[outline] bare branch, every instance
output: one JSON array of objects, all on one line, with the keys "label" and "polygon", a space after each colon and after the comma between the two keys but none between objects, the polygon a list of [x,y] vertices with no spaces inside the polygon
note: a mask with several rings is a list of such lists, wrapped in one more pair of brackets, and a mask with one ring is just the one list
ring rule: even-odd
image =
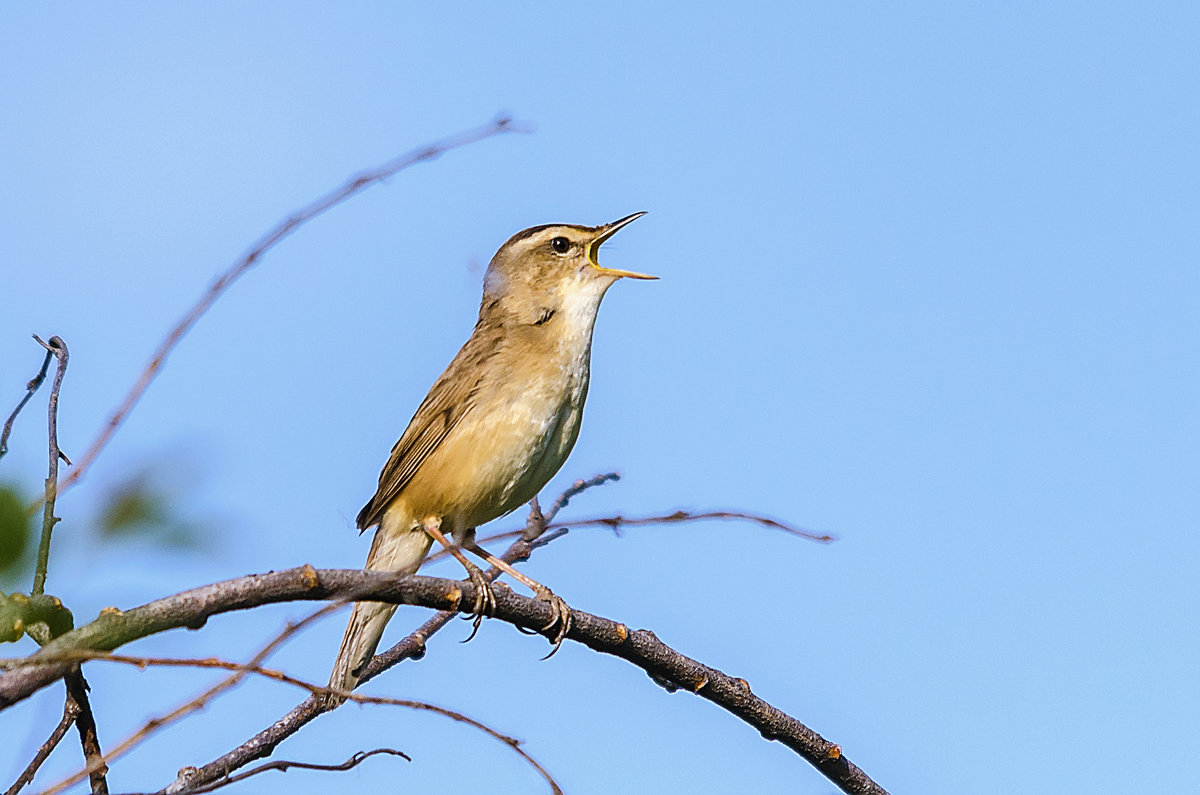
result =
[{"label": "bare branch", "polygon": [[[59,676],[68,663],[54,655],[79,649],[110,650],[136,639],[174,627],[200,627],[210,615],[276,602],[298,600],[354,599],[418,605],[440,610],[469,608],[474,602],[474,587],[471,583],[419,576],[401,577],[386,573],[357,570],[318,570],[306,566],[283,571],[247,576],[186,591],[122,613],[112,610],[90,624],[59,637],[29,658],[0,661],[0,667],[11,669],[0,675],[0,709],[17,702]],[[758,730],[766,738],[780,741],[819,769],[824,775],[848,793],[881,793],[885,792],[842,754],[839,746],[828,741],[792,717],[751,693],[747,683],[685,656],[662,643],[648,630],[630,631],[624,624],[572,609],[572,626],[568,638],[601,652],[623,658],[656,677],[712,701]],[[496,588],[495,618],[533,631],[548,625],[552,607],[542,601],[521,596],[506,588]]]},{"label": "bare branch", "polygon": [[290,622],[246,663],[248,670],[239,670],[180,706],[163,715],[148,720],[144,725],[101,758],[92,760],[81,770],[59,783],[56,788],[68,787],[91,775],[101,765],[107,765],[128,752],[155,733],[190,713],[203,708],[216,696],[233,687],[248,675],[249,669],[258,666],[285,641],[313,622],[341,608],[342,604],[330,604],[312,613],[297,622]]},{"label": "bare branch", "polygon": [[[327,700],[311,696],[251,738],[214,760],[199,767],[191,767],[181,770],[176,780],[163,791],[170,793],[191,793],[199,786],[219,780],[255,760],[269,756],[280,743],[332,708]],[[456,613],[450,612],[438,612],[415,631],[385,652],[374,657],[360,677],[359,686],[375,676],[407,659],[419,659],[424,656],[427,639],[448,624]],[[493,568],[484,574],[494,580]]]},{"label": "bare branch", "polygon": [[[383,754],[398,756],[408,761],[412,761],[408,755],[395,749],[379,748],[369,751],[359,751],[341,764],[321,764],[282,760],[266,763],[239,774],[229,776],[216,782],[187,790],[187,795],[198,795],[211,792],[255,775],[272,770],[286,771],[292,768],[322,771],[340,772],[350,770],[372,756]],[[152,795],[152,793],[126,793],[122,795]]]},{"label": "bare branch", "polygon": [[16,795],[22,788],[33,780],[37,771],[54,749],[66,735],[78,714],[78,706],[75,701],[68,696],[65,700],[62,720],[39,749],[29,764],[10,788],[6,790],[5,795]]},{"label": "bare branch", "polygon": [[827,534],[821,534],[761,515],[744,511],[711,510],[700,512],[693,512],[679,510],[671,514],[648,517],[631,517],[617,516],[588,519],[550,525],[551,529],[566,526],[576,527],[591,526],[608,526],[618,533],[621,527],[710,520],[728,520],[749,521],[799,537],[824,543],[835,541],[837,537]]},{"label": "bare branch", "polygon": [[[270,755],[279,744],[329,709],[328,703],[320,699],[309,698],[251,738],[220,757],[198,768],[185,768],[168,790],[172,792],[190,790],[200,784],[217,780],[253,761]],[[424,656],[427,640],[449,623],[455,613],[439,612],[390,649],[375,656],[360,677],[359,686],[406,659],[419,659]],[[505,562],[514,563],[527,558],[531,549],[552,539],[536,537],[544,530],[544,519],[539,523],[540,513],[534,500],[529,527],[521,535],[530,537],[531,541],[517,540],[501,557]],[[572,496],[616,478],[616,474],[606,474],[575,482],[556,502],[560,509]],[[492,567],[483,575],[493,582],[501,572]]]},{"label": "bare branch", "polygon": [[[744,521],[784,532],[799,537],[823,543],[835,542],[837,537],[827,534],[821,534],[752,512],[725,510],[688,511],[678,510],[670,513],[643,517],[627,517],[620,515],[582,519],[575,521],[553,522],[552,518],[558,511],[552,510],[544,518],[543,530],[549,533],[530,545],[533,549],[566,532],[569,528],[590,527],[609,527],[619,536],[621,528],[627,526],[647,526],[713,520]],[[495,541],[523,538],[528,535],[530,525],[523,529],[499,532],[480,538],[478,543],[485,544]],[[449,553],[443,549],[429,555],[426,560],[433,561],[446,557]]]},{"label": "bare branch", "polygon": [[108,769],[99,745],[96,725],[87,694],[89,687],[78,665],[74,665],[64,677],[68,693],[68,698],[76,703],[78,712],[75,721],[87,764],[88,774],[93,795],[105,795],[109,792],[106,779]]},{"label": "bare branch", "polygon": [[284,716],[250,739],[215,760],[200,767],[186,767],[179,771],[177,779],[160,792],[165,793],[191,793],[193,789],[224,778],[232,772],[255,760],[269,756],[280,743],[317,717],[330,709],[325,700],[310,696]]},{"label": "bare branch", "polygon": [[[77,649],[61,652],[58,659],[79,663],[86,661],[104,661],[131,665],[139,668],[160,667],[214,668],[258,675],[279,682],[305,689],[318,700],[330,695],[336,695],[357,703],[398,706],[434,713],[480,730],[509,747],[542,775],[556,795],[562,795],[562,790],[546,770],[520,747],[520,741],[458,711],[421,701],[355,694],[312,683],[277,670],[223,660],[216,658],[169,658],[120,655],[107,652]],[[44,791],[38,795],[56,795],[78,779],[72,777]],[[93,783],[93,793],[97,792]]]},{"label": "bare branch", "polygon": [[[166,792],[188,792],[198,784],[215,780],[253,761],[270,755],[279,744],[316,718],[332,709],[327,700],[310,697],[254,736],[220,757],[198,768],[185,769]],[[421,659],[425,653],[427,640],[451,622],[456,613],[441,611],[427,620],[416,630],[386,651],[374,656],[360,676],[358,687],[406,659]],[[506,562],[514,563],[528,556],[527,547],[534,543],[519,540],[500,557]],[[483,573],[489,581],[494,581],[501,573],[494,566]]]},{"label": "bare branch", "polygon": [[[325,701],[311,697],[254,736],[218,758],[198,768],[185,769],[167,791],[180,792],[204,782],[214,781],[255,760],[269,756],[281,742],[330,709]],[[417,629],[386,651],[375,656],[365,668],[359,680],[359,686],[407,659],[419,659],[424,656],[428,639],[447,625],[455,614],[443,611],[432,616]],[[500,557],[510,564],[529,558],[531,550],[561,536],[565,531],[543,535],[547,526],[535,499],[532,503],[526,529],[507,534],[517,539]],[[589,489],[617,479],[617,473],[606,473],[577,481],[557,498],[551,510],[551,517],[565,506],[571,498]],[[483,574],[490,581],[495,581],[501,572],[493,566]]]},{"label": "bare branch", "polygon": [[0,459],[8,452],[8,440],[15,421],[20,412],[33,396],[43,382],[48,371],[48,367],[53,355],[52,351],[47,350],[40,371],[26,384],[26,393],[8,417],[0,434]]},{"label": "bare branch", "polygon": [[[621,476],[617,471],[599,474],[587,479],[577,480],[557,497],[550,509],[543,517],[542,528],[543,533],[548,525],[553,522],[560,511],[568,505],[571,499],[587,490],[604,484],[608,482],[614,482],[619,480]],[[536,497],[533,505],[536,507]]]},{"label": "bare branch", "polygon": [[49,398],[48,419],[49,470],[45,483],[45,491],[42,529],[32,590],[32,595],[36,597],[43,594],[47,573],[49,552],[52,530],[59,519],[54,516],[55,501],[59,486],[58,481],[58,466],[60,457],[65,459],[58,446],[57,433],[57,419],[59,394],[70,354],[65,343],[59,336],[52,336],[47,344],[35,335],[35,340],[58,359],[58,363]]},{"label": "bare branch", "polygon": [[140,399],[147,388],[157,375],[169,355],[183,337],[231,285],[261,260],[268,251],[309,221],[366,189],[391,177],[401,171],[420,163],[430,161],[449,151],[504,133],[521,129],[509,117],[500,117],[491,123],[451,136],[416,149],[353,177],[340,187],[325,194],[283,220],[256,242],[245,255],[220,275],[160,343],[134,384],[80,459],[77,468],[61,483],[60,490],[70,488],[82,477]]}]

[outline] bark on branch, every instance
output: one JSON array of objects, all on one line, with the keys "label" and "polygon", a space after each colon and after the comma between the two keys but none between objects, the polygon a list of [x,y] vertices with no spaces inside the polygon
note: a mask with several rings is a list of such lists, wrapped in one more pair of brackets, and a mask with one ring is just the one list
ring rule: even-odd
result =
[{"label": "bark on branch", "polygon": [[[305,566],[283,571],[251,575],[196,588],[123,612],[110,608],[90,624],[59,637],[28,658],[4,661],[5,674],[0,675],[0,710],[17,703],[66,673],[72,662],[56,655],[78,649],[113,650],[133,640],[176,627],[200,628],[212,615],[278,602],[304,600],[370,600],[422,606],[438,610],[468,609],[475,601],[471,583],[423,576],[404,577],[360,570],[320,570]],[[666,647],[650,630],[631,630],[619,622],[573,609],[569,639],[630,662],[657,679],[704,697],[751,725],[767,739],[779,741],[810,762],[845,792],[881,795],[884,791],[844,756],[839,747],[752,693],[748,684]],[[551,616],[548,604],[497,586],[495,618],[533,631],[547,624]]]}]

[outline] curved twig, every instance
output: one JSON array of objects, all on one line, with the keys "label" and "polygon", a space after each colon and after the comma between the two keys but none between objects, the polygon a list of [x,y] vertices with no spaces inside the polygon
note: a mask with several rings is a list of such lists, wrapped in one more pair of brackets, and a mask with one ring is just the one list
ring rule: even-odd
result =
[{"label": "curved twig", "polygon": [[82,456],[73,471],[60,485],[60,491],[70,488],[82,477],[140,399],[180,340],[230,286],[261,259],[268,251],[307,222],[364,190],[389,178],[403,170],[420,163],[430,161],[451,150],[475,143],[496,135],[521,129],[510,118],[502,116],[491,123],[457,134],[418,148],[353,177],[340,187],[325,194],[295,212],[279,223],[255,243],[245,255],[221,274],[159,344],[136,381]]},{"label": "curved twig", "polygon": [[15,421],[20,412],[30,400],[43,382],[48,371],[49,364],[53,356],[53,351],[47,350],[39,372],[26,383],[26,393],[8,417],[0,434],[0,459],[8,452],[8,441]]},{"label": "curved twig", "polygon": [[[262,764],[242,773],[232,775],[208,784],[187,790],[187,795],[200,795],[211,792],[255,775],[272,770],[286,771],[292,768],[311,770],[339,772],[352,769],[370,757],[383,754],[398,756],[408,761],[412,761],[408,755],[395,749],[379,748],[368,751],[359,751],[341,764],[324,764],[301,762],[289,760],[279,760]],[[121,795],[152,795],[152,793],[125,793]]]},{"label": "curved twig", "polygon": [[[578,480],[560,494],[550,508],[541,518],[541,531],[545,532],[548,524],[553,522],[560,511],[566,507],[574,497],[589,489],[602,485],[608,482],[615,482],[621,479],[621,474],[615,471],[596,475],[590,478]],[[537,524],[537,516],[533,515],[530,524]],[[540,514],[540,507],[535,513]],[[534,504],[536,508],[536,498]]]}]

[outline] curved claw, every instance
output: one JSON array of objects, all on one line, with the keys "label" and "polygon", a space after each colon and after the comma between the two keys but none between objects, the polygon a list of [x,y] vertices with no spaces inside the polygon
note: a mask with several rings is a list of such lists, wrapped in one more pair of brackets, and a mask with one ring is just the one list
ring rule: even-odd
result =
[{"label": "curved claw", "polygon": [[471,566],[468,570],[469,579],[475,589],[475,600],[470,614],[462,617],[473,620],[473,627],[469,636],[461,642],[466,643],[475,637],[484,617],[492,617],[495,611],[496,603],[495,595],[490,582],[477,567]]},{"label": "curved claw", "polygon": [[468,637],[459,642],[463,643],[467,643],[475,637],[481,625],[483,617],[482,613],[478,613],[473,615],[465,615],[461,618],[468,619],[473,619],[473,625],[472,630]]}]

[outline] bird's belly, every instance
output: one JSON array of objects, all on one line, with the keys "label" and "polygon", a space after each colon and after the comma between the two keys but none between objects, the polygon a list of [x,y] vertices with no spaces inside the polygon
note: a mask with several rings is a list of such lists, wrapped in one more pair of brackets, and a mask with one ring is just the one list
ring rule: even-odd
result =
[{"label": "bird's belly", "polygon": [[474,527],[508,513],[530,500],[562,467],[578,435],[586,383],[580,387],[554,390],[531,390],[514,396],[489,412],[468,414],[423,465],[400,496],[412,498],[408,513],[418,520],[436,514],[455,529]]}]

